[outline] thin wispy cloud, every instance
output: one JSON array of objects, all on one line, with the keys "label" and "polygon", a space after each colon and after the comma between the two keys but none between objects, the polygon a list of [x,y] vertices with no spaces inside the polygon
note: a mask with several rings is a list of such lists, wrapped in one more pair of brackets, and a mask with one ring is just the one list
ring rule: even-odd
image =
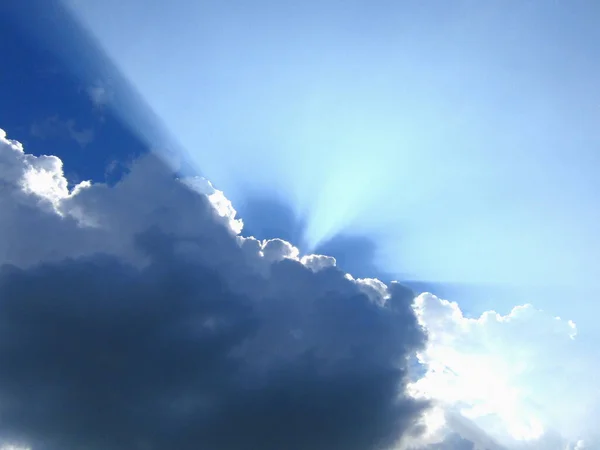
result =
[{"label": "thin wispy cloud", "polygon": [[87,88],[86,92],[95,107],[99,109],[104,108],[110,101],[111,97],[111,93],[108,87],[101,83],[95,83]]},{"label": "thin wispy cloud", "polygon": [[31,135],[42,140],[51,139],[69,139],[74,141],[83,148],[89,145],[95,138],[95,132],[93,128],[87,128],[78,126],[75,119],[62,119],[58,116],[52,116],[34,123],[30,127],[30,131]]}]

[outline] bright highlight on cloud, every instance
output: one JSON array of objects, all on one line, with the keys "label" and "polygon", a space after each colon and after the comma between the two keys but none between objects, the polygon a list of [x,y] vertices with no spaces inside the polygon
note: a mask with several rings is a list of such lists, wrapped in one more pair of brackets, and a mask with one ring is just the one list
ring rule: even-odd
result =
[{"label": "bright highlight on cloud", "polygon": [[434,399],[451,412],[471,420],[497,442],[503,443],[507,448],[564,448],[569,442],[576,443],[584,436],[590,437],[596,435],[596,424],[592,417],[597,417],[600,398],[593,375],[598,367],[598,359],[594,352],[588,352],[578,338],[575,324],[536,309],[531,305],[517,306],[505,317],[489,310],[478,318],[465,318],[457,305],[429,294],[422,294],[415,300],[415,309],[420,323],[427,327],[428,341],[425,350],[419,352],[419,359],[428,369],[425,375],[409,388],[418,396]]},{"label": "bright highlight on cloud", "polygon": [[[282,239],[263,241],[241,235],[243,224],[227,197],[202,178],[178,179],[152,154],[139,158],[125,177],[114,186],[85,182],[69,188],[58,157],[30,155],[0,132],[0,364],[0,445],[25,444],[35,450],[75,448],[104,449],[221,449],[361,450],[394,448],[593,449],[599,401],[594,375],[599,365],[579,339],[575,325],[527,305],[515,307],[506,317],[489,312],[476,319],[464,317],[458,305],[424,293],[417,297],[397,282],[387,285],[376,279],[357,279],[339,270],[331,256],[301,255],[298,249]],[[423,365],[410,372],[415,354]]]}]

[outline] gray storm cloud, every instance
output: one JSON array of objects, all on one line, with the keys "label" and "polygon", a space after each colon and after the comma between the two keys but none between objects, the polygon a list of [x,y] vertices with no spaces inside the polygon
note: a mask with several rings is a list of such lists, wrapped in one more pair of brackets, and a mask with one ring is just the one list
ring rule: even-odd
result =
[{"label": "gray storm cloud", "polygon": [[114,186],[84,183],[69,191],[58,158],[30,156],[2,134],[0,138],[0,233],[0,435],[2,442],[27,445],[37,450],[74,449],[250,449],[334,449],[361,450],[389,448],[411,432],[428,403],[407,396],[408,357],[423,346],[426,337],[412,310],[413,293],[399,285],[352,279],[336,268],[332,259],[298,257],[297,251],[283,241],[262,242],[237,235],[239,223],[226,200],[205,181],[181,182],[151,155],[136,161],[129,175]]}]

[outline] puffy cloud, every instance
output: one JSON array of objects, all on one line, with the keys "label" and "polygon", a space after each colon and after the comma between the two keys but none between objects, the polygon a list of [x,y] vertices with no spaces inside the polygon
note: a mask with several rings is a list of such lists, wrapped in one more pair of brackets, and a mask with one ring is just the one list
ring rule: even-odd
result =
[{"label": "puffy cloud", "polygon": [[[67,182],[62,175],[62,162],[54,156],[36,156],[25,154],[20,143],[7,139],[4,131],[0,130],[0,236],[0,263],[10,263],[24,266],[33,264],[43,260],[57,259],[78,254],[88,245],[83,238],[84,231],[79,229],[75,220],[60,213],[58,208],[62,200],[69,196]],[[61,244],[57,245],[56,239],[61,239]]]},{"label": "puffy cloud", "polygon": [[201,177],[195,177],[181,180],[187,185],[201,194],[205,195],[215,211],[221,218],[225,219],[226,223],[230,230],[236,234],[241,233],[243,226],[243,221],[236,218],[236,211],[230,201],[225,196],[223,192],[215,189],[209,181]]},{"label": "puffy cloud", "polygon": [[[457,304],[424,293],[413,302],[412,292],[396,282],[387,285],[373,278],[355,278],[338,270],[335,259],[324,255],[301,255],[297,248],[282,239],[261,240],[241,235],[243,224],[229,200],[204,178],[178,179],[160,161],[149,155],[134,162],[128,175],[113,186],[84,182],[70,189],[58,157],[34,157],[0,131],[0,317],[0,439],[7,443],[47,450],[62,448],[117,449],[207,448],[216,450],[250,448],[279,449],[334,448],[361,449],[394,447],[405,449],[509,449],[578,450],[598,448],[593,418],[598,416],[599,394],[594,377],[600,365],[572,322],[556,318],[529,305],[517,306],[505,317],[490,311],[477,318],[465,317]],[[417,350],[422,367],[410,360]],[[415,369],[409,384],[409,367]]]},{"label": "puffy cloud", "polygon": [[337,269],[332,259],[318,256],[300,257],[297,249],[283,240],[261,241],[240,236],[241,224],[228,200],[203,179],[179,180],[153,156],[141,157],[117,185],[83,183],[69,191],[60,160],[50,156],[35,157],[24,153],[21,146],[0,133],[0,234],[0,438],[7,445],[28,445],[37,450],[73,448],[99,449],[215,449],[377,449],[391,447],[405,435],[412,433],[428,403],[406,395],[409,356],[424,345],[425,336],[412,307],[413,293],[397,283],[387,286],[375,280],[356,280]]},{"label": "puffy cloud", "polygon": [[583,437],[595,440],[597,429],[594,417],[598,417],[600,397],[594,375],[600,366],[595,352],[589,350],[585,340],[580,340],[574,323],[548,314],[529,305],[518,306],[505,316],[489,311],[476,318],[466,318],[456,303],[440,299],[431,294],[421,294],[416,300],[416,310],[420,323],[427,328],[428,340],[425,350],[419,352],[419,358],[427,368],[425,375],[410,386],[411,391],[438,404],[445,412],[445,420],[434,422],[429,433],[433,436],[444,436],[444,429],[453,430],[484,448],[515,448],[550,449],[595,448],[599,447],[584,447]]}]

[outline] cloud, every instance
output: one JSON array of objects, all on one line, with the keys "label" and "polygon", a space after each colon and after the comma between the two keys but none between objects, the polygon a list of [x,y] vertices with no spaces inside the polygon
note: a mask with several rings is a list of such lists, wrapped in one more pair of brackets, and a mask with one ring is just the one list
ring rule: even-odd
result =
[{"label": "cloud", "polygon": [[420,322],[428,331],[428,341],[425,350],[419,352],[419,358],[427,368],[427,374],[410,386],[411,391],[438,404],[445,412],[446,420],[438,421],[437,425],[454,431],[485,448],[535,449],[598,448],[596,420],[599,412],[600,394],[594,377],[600,367],[596,352],[589,347],[586,339],[580,339],[574,323],[551,315],[528,304],[515,307],[505,316],[489,311],[476,318],[465,318],[457,303],[440,299],[431,294],[425,293],[416,298],[416,311]]},{"label": "cloud", "polygon": [[405,435],[417,433],[414,427],[429,404],[406,395],[409,357],[424,346],[425,335],[412,308],[413,292],[396,283],[386,285],[376,280],[356,280],[336,268],[334,259],[320,256],[301,257],[295,246],[278,239],[264,241],[239,235],[242,224],[228,200],[204,179],[179,180],[151,154],[135,161],[130,172],[116,185],[81,183],[69,192],[60,159],[50,156],[34,157],[0,131],[0,235],[0,444],[28,445],[37,450],[73,448],[102,449],[268,449],[313,450],[338,448],[361,450],[389,448]]},{"label": "cloud", "polygon": [[100,83],[95,84],[90,86],[85,91],[96,108],[103,108],[111,99],[111,93],[105,85]]},{"label": "cloud", "polygon": [[71,139],[73,140],[82,147],[86,147],[88,145],[94,140],[95,134],[94,130],[91,128],[78,128],[74,119],[63,120],[56,116],[52,116],[42,121],[34,123],[30,128],[30,133],[34,136],[41,139],[59,138],[60,139]]},{"label": "cloud", "polygon": [[[578,334],[576,325],[528,305],[517,306],[504,317],[490,310],[477,318],[466,318],[458,305],[424,292],[413,302],[413,292],[399,284],[346,275],[328,255],[303,255],[286,240],[243,237],[243,225],[230,201],[203,178],[179,179],[151,154],[137,159],[122,180],[114,185],[82,183],[69,190],[60,158],[25,154],[23,147],[0,132],[0,368],[0,442],[24,444],[43,450],[63,448],[118,449],[208,448],[213,449],[399,449],[578,450],[599,448],[595,423],[600,397],[595,378],[600,366],[593,343]],[[416,366],[411,359],[417,352],[422,366]]]}]

